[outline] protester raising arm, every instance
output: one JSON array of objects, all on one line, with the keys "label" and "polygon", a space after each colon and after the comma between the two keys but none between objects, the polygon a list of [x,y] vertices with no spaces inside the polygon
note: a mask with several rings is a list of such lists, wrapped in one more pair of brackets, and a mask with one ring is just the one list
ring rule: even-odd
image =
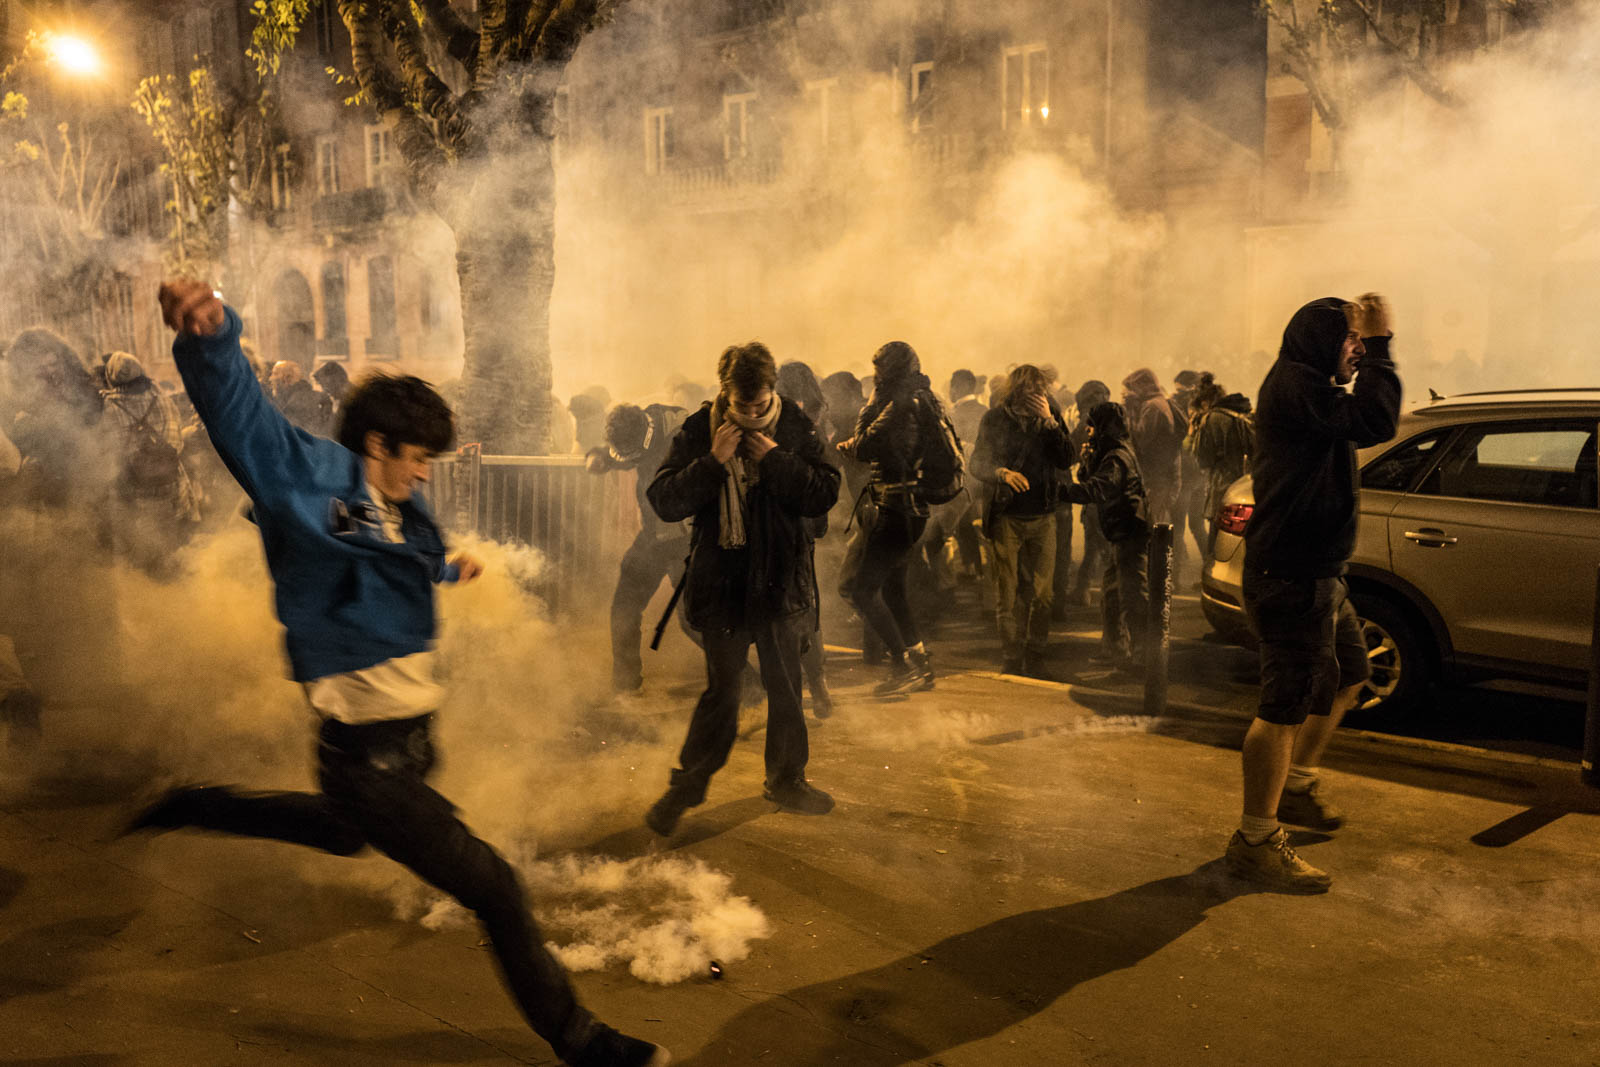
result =
[{"label": "protester raising arm", "polygon": [[162,285],[159,296],[165,322],[175,331],[174,358],[188,394],[221,459],[248,495],[259,504],[273,486],[297,484],[310,476],[315,454],[341,447],[333,442],[315,437],[293,426],[267,399],[240,346],[241,321],[207,283],[181,279]]}]

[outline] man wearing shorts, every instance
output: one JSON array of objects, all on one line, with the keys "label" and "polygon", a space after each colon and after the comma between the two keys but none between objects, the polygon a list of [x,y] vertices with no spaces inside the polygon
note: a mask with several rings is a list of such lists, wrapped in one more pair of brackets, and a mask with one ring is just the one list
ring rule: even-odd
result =
[{"label": "man wearing shorts", "polygon": [[1258,448],[1252,460],[1255,506],[1247,531],[1243,595],[1245,610],[1259,642],[1262,686],[1258,711],[1243,744],[1243,817],[1225,852],[1230,869],[1248,880],[1285,892],[1320,893],[1329,889],[1331,877],[1296,856],[1278,820],[1322,830],[1337,829],[1344,821],[1319,788],[1317,769],[1330,737],[1371,672],[1344,578],[1347,561],[1355,545],[1358,513],[1356,449],[1385,442],[1395,435],[1402,389],[1388,350],[1391,337],[1387,304],[1373,292],[1355,303],[1325,297],[1299,308],[1287,326],[1279,356],[1260,388],[1256,424]]}]

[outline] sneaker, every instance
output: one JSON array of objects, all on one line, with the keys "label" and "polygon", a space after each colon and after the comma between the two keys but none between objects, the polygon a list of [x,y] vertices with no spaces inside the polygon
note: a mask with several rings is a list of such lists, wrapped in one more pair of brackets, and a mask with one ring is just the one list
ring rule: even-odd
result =
[{"label": "sneaker", "polygon": [[830,795],[812,786],[802,778],[788,782],[768,785],[764,788],[763,798],[779,805],[784,810],[799,814],[820,815],[830,813],[835,803]]},{"label": "sneaker", "polygon": [[907,649],[907,658],[911,668],[918,678],[918,683],[909,690],[913,692],[931,690],[935,685],[935,676],[931,664],[931,653],[925,650]]},{"label": "sneaker", "polygon": [[1334,831],[1344,826],[1345,816],[1341,811],[1322,796],[1320,781],[1314,781],[1307,790],[1295,792],[1285,790],[1281,797],[1277,816],[1280,821],[1319,831]]},{"label": "sneaker", "polygon": [[882,697],[897,695],[912,691],[921,685],[922,679],[908,659],[902,656],[899,660],[891,663],[889,676],[872,690],[875,696]]},{"label": "sneaker", "polygon": [[681,793],[670,787],[649,809],[644,818],[645,824],[660,837],[671,837],[684,812],[695,805],[689,802]]},{"label": "sneaker", "polygon": [[1237,830],[1227,845],[1225,858],[1229,868],[1234,875],[1270,889],[1297,894],[1317,894],[1327,892],[1331,885],[1331,876],[1300,859],[1289,844],[1286,832],[1281,827],[1259,845],[1250,845]]},{"label": "sneaker", "polygon": [[596,1022],[594,1034],[570,1060],[571,1067],[665,1067],[671,1060],[670,1053],[662,1046],[623,1034],[608,1026]]}]

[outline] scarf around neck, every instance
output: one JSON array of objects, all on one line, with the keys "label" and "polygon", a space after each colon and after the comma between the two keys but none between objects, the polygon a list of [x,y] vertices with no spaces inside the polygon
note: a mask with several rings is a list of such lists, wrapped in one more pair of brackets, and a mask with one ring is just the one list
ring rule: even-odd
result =
[{"label": "scarf around neck", "polygon": [[[719,546],[725,548],[742,547],[746,544],[749,488],[759,482],[759,465],[747,461],[737,451],[727,465],[728,475],[724,480],[721,496],[719,518]],[[725,395],[719,395],[711,410],[711,434],[713,438],[723,421],[731,421],[747,432],[758,432],[771,436],[782,409],[781,399],[775,391],[766,412],[753,419],[742,416],[730,408]]]}]

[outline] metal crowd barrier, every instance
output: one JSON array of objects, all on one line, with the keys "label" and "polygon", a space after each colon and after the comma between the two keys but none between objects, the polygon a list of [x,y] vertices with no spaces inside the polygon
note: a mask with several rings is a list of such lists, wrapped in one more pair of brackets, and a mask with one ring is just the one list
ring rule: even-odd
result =
[{"label": "metal crowd barrier", "polygon": [[448,531],[473,533],[487,540],[532,547],[544,556],[544,566],[535,582],[535,591],[554,613],[571,616],[603,611],[609,603],[621,556],[640,528],[632,472],[589,474],[581,456],[483,456],[475,446],[467,446],[454,456],[436,459],[427,491],[428,503]]}]

